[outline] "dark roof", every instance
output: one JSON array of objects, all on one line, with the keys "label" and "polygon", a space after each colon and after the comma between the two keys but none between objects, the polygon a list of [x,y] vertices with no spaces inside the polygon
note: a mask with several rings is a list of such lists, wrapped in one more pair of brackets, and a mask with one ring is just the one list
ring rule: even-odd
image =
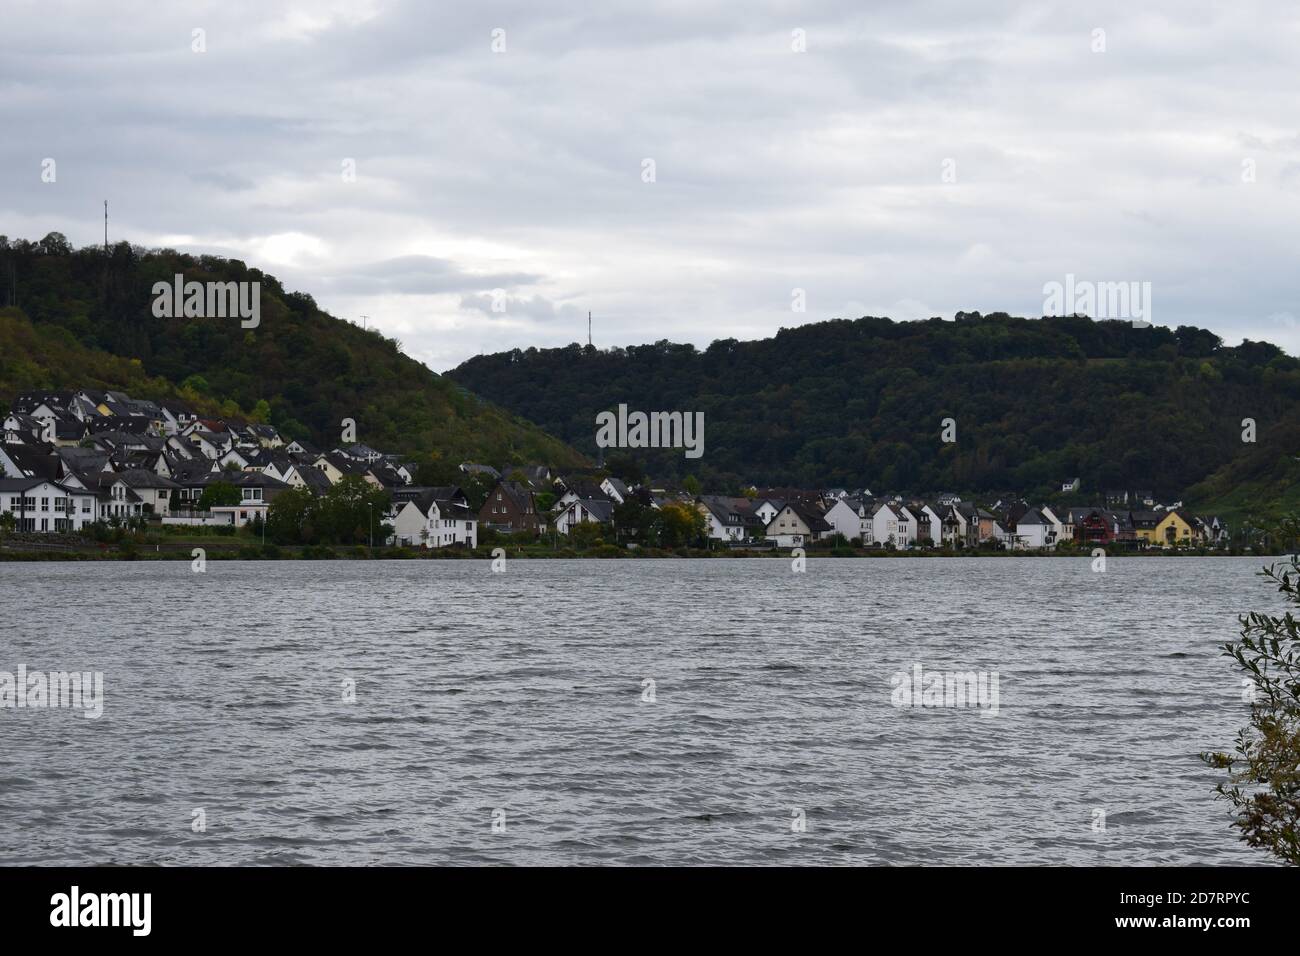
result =
[{"label": "dark roof", "polygon": [[832,530],[831,526],[825,519],[823,515],[808,505],[802,502],[794,501],[787,505],[808,527],[811,532],[822,532]]},{"label": "dark roof", "polygon": [[32,477],[12,477],[0,478],[0,491],[21,491],[40,484],[48,483],[59,484],[51,478],[40,476]]},{"label": "dark roof", "polygon": [[176,488],[181,487],[178,483],[149,470],[136,468],[113,474],[105,473],[100,484],[106,483],[111,484],[120,480],[132,488]]},{"label": "dark roof", "polygon": [[477,520],[478,515],[465,505],[458,501],[446,499],[437,499],[437,503],[441,517],[459,520]]},{"label": "dark roof", "polygon": [[23,472],[53,480],[58,478],[60,471],[60,459],[52,453],[53,449],[51,445],[43,443],[16,445],[12,443],[4,443],[3,450]]},{"label": "dark roof", "polygon": [[584,498],[571,503],[569,508],[580,505],[600,522],[606,522],[611,520],[614,506],[613,502],[606,498]]},{"label": "dark roof", "polygon": [[488,503],[492,500],[494,495],[499,492],[512,502],[517,510],[525,512],[532,506],[532,492],[525,486],[516,482],[501,480],[489,496]]},{"label": "dark roof", "polygon": [[304,465],[296,468],[297,473],[303,481],[306,488],[316,495],[325,494],[332,486],[327,475],[319,469],[308,465]]}]

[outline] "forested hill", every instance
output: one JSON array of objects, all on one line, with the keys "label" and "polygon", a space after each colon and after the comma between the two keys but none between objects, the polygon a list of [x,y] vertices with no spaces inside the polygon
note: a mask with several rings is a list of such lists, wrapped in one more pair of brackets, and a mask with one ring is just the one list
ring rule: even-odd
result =
[{"label": "forested hill", "polygon": [[[960,312],[954,321],[895,322],[883,317],[828,321],[782,330],[773,338],[756,341],[719,340],[705,349],[669,343],[603,350],[575,345],[560,349],[515,351],[477,357],[446,374],[481,395],[527,417],[581,450],[595,454],[595,414],[622,403],[641,411],[704,411],[706,445],[702,459],[686,460],[680,452],[638,452],[655,475],[695,474],[707,487],[721,488],[737,478],[762,484],[864,485],[884,491],[1013,491],[1044,495],[1077,476],[1087,490],[1135,487],[1174,497],[1244,455],[1287,455],[1300,451],[1288,443],[1300,421],[1300,363],[1266,342],[1227,347],[1202,328],[1134,328],[1130,323],[1077,317],[1030,319]],[[1242,443],[1242,418],[1256,419],[1257,443]],[[941,419],[955,419],[957,441],[941,442]]]},{"label": "forested hill", "polygon": [[[27,388],[121,387],[138,398],[180,397],[213,414],[268,421],[286,434],[329,448],[339,444],[341,419],[355,419],[357,440],[379,449],[427,460],[436,454],[456,463],[467,458],[499,464],[541,462],[559,466],[582,464],[582,456],[534,425],[480,399],[401,352],[396,341],[326,314],[306,293],[285,291],[275,277],[232,259],[145,250],[120,242],[107,254],[96,248],[73,251],[61,235],[52,234],[39,242],[0,240],[0,391],[0,404]],[[154,282],[171,281],[177,272],[196,282],[256,281],[261,283],[260,325],[243,329],[238,318],[157,318],[152,310]]]}]

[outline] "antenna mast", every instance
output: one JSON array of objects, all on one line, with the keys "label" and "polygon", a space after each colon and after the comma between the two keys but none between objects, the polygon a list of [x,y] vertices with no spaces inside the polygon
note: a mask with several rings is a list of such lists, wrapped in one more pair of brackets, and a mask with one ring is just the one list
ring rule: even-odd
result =
[{"label": "antenna mast", "polygon": [[590,348],[592,344],[591,327],[591,313],[589,310],[588,315],[588,345]]},{"label": "antenna mast", "polygon": [[104,200],[104,248],[107,255],[109,247],[108,238],[108,204],[107,200]]}]

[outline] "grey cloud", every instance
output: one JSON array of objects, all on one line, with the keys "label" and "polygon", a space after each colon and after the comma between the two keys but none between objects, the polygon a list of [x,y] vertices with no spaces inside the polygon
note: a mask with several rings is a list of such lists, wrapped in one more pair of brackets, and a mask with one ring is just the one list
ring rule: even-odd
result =
[{"label": "grey cloud", "polygon": [[[413,352],[453,365],[477,351],[585,340],[585,311],[594,311],[599,344],[767,336],[783,325],[866,312],[950,314],[960,309],[1038,313],[1043,283],[1065,275],[1152,281],[1158,323],[1206,325],[1230,341],[1277,326],[1279,345],[1300,346],[1300,332],[1266,317],[1297,312],[1300,278],[1291,264],[1300,148],[1295,119],[1294,37],[1300,14],[1285,0],[1250,0],[1229,10],[1169,0],[1139,5],[1109,0],[1084,8],[1059,0],[978,4],[948,0],[709,6],[503,2],[457,5],[351,0],[232,0],[221,5],[125,1],[121,4],[59,3],[6,10],[0,105],[0,216],[9,235],[60,230],[80,245],[99,239],[101,200],[111,200],[111,237],[238,256],[313,294],[322,305],[396,331]],[[508,323],[483,305],[494,288],[508,291]],[[40,182],[40,159],[58,159],[58,183]],[[790,288],[807,290],[808,312],[790,313]],[[206,29],[207,53],[190,52],[191,29]],[[490,31],[506,29],[507,53],[490,52]],[[807,53],[790,51],[793,28],[807,30]],[[1107,52],[1090,52],[1093,28],[1106,29]],[[640,162],[655,159],[657,182],[642,183]],[[356,159],[356,182],[339,177],[342,158]],[[1257,159],[1256,182],[1241,182],[1244,158]],[[940,182],[941,162],[955,160],[957,182]]]},{"label": "grey cloud", "polygon": [[330,292],[354,295],[361,294],[387,294],[422,295],[465,292],[475,290],[509,289],[535,284],[542,276],[520,272],[505,272],[478,274],[468,272],[448,260],[419,255],[408,255],[370,264],[345,273],[320,276],[321,287]]},{"label": "grey cloud", "polygon": [[528,320],[545,323],[560,319],[573,320],[584,314],[581,309],[569,304],[557,304],[539,295],[527,297],[517,297],[506,295],[495,295],[491,292],[461,297],[459,306],[462,310],[479,313],[494,319]]}]

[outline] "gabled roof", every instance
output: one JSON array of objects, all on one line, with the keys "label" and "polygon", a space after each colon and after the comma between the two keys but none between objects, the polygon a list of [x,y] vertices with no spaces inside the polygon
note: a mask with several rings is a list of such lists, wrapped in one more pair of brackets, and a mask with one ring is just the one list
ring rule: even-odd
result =
[{"label": "gabled roof", "polygon": [[327,475],[323,471],[309,465],[295,465],[295,470],[303,482],[306,488],[318,496],[327,493],[332,486]]},{"label": "gabled roof", "polygon": [[30,477],[12,477],[0,478],[0,492],[9,492],[22,491],[35,486],[47,483],[58,485],[58,483],[50,478],[42,476],[34,476]]},{"label": "gabled roof", "polygon": [[526,512],[532,505],[532,491],[520,483],[501,480],[489,495],[488,502],[492,501],[495,495],[499,492],[515,506],[516,510]]},{"label": "gabled roof", "polygon": [[101,485],[105,480],[110,484],[120,480],[131,488],[163,488],[172,489],[181,487],[178,483],[162,476],[151,470],[135,468],[114,474],[105,473]]},{"label": "gabled roof", "polygon": [[1017,528],[1021,525],[1036,526],[1050,525],[1052,523],[1046,519],[1038,509],[1034,508],[1030,508],[1021,515],[1016,522]]},{"label": "gabled roof", "polygon": [[614,506],[613,502],[605,498],[583,498],[572,502],[567,510],[571,510],[580,505],[601,523],[611,521]]},{"label": "gabled roof", "polygon": [[[783,511],[787,508],[800,518],[803,523],[808,527],[810,532],[823,532],[832,530],[831,526],[820,512],[803,502],[793,501],[787,503]],[[777,520],[775,515],[773,521]]]},{"label": "gabled roof", "polygon": [[719,500],[716,496],[702,496],[699,501],[721,525],[741,525],[744,521],[744,517],[723,500]]},{"label": "gabled roof", "polygon": [[331,452],[317,458],[318,462],[322,458],[346,476],[353,475],[359,476],[367,473],[371,467],[366,463]]},{"label": "gabled roof", "polygon": [[5,453],[25,475],[8,477],[40,476],[53,481],[60,475],[60,459],[52,454],[53,446],[45,443],[38,443],[17,445],[13,443],[4,443],[3,448]]}]

